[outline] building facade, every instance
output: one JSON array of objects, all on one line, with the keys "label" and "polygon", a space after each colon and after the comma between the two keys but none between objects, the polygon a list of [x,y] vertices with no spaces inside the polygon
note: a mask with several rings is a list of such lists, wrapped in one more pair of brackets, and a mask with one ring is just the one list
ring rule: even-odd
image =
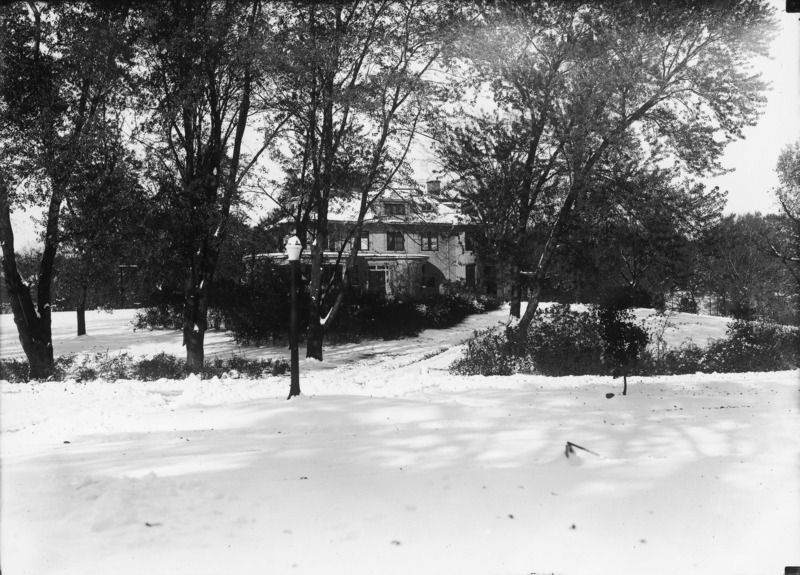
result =
[{"label": "building facade", "polygon": [[[479,260],[474,251],[473,239],[479,228],[461,212],[461,201],[455,196],[443,192],[438,181],[428,181],[425,190],[412,188],[390,189],[372,202],[358,238],[354,237],[358,206],[355,202],[332,201],[329,216],[328,236],[324,252],[326,274],[343,274],[352,241],[360,243],[355,266],[350,273],[351,285],[357,290],[374,292],[394,296],[439,293],[448,283],[459,282],[479,292],[499,295],[494,267]],[[274,260],[282,259],[282,254],[268,254]]]}]

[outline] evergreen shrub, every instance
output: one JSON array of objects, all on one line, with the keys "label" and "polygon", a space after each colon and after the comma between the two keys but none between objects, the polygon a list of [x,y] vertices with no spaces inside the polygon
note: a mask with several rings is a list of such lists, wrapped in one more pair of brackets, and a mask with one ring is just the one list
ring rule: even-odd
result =
[{"label": "evergreen shrub", "polygon": [[186,364],[185,360],[180,359],[173,355],[162,352],[150,358],[145,358],[138,361],[133,370],[132,378],[144,381],[154,381],[162,378],[171,379],[181,379],[187,376]]},{"label": "evergreen shrub", "polygon": [[595,312],[571,312],[568,305],[556,304],[544,310],[537,310],[528,332],[524,334],[514,333],[513,341],[509,340],[508,334],[493,330],[478,332],[469,340],[463,357],[455,361],[450,367],[451,373],[466,375],[508,375],[519,372],[526,372],[554,376],[605,373],[600,327]]},{"label": "evergreen shrub", "polygon": [[178,304],[172,303],[159,303],[159,304],[138,310],[136,312],[133,324],[136,329],[161,330],[177,330],[182,328],[183,324],[183,303]]},{"label": "evergreen shrub", "polygon": [[571,311],[569,305],[554,305],[544,310],[538,310],[527,335],[527,345],[526,354],[535,372],[550,376],[595,374],[604,372],[602,337],[602,333],[595,311],[579,312]]},{"label": "evergreen shrub", "polygon": [[[55,360],[55,370],[51,380],[56,381],[71,379],[81,382],[85,382],[100,379],[111,381],[119,379],[131,379],[145,381],[154,381],[160,379],[184,379],[188,374],[185,360],[163,352],[150,358],[136,359],[125,353],[114,355],[103,353],[85,356],[77,356],[73,354],[61,356]],[[225,375],[253,379],[286,374],[289,370],[289,363],[282,359],[251,359],[238,355],[233,355],[227,358],[213,358],[205,363],[202,375],[207,378]],[[20,383],[30,381],[27,361],[15,359],[0,360],[0,378],[13,383]]]},{"label": "evergreen shrub", "polygon": [[[347,296],[326,334],[327,342],[357,342],[367,338],[389,340],[415,336],[425,329],[443,329],[457,324],[470,315],[498,309],[501,303],[489,296],[480,296],[465,290],[450,290],[446,292],[422,296],[408,296],[388,297],[384,294],[354,291]],[[288,279],[277,273],[265,274],[264,277],[247,285],[230,285],[223,290],[225,295],[214,299],[224,318],[223,323],[239,345],[256,345],[287,341],[290,317],[290,295]],[[303,291],[299,295],[299,330],[302,338],[306,332],[308,317],[309,295]]]},{"label": "evergreen shrub", "polygon": [[800,330],[763,322],[754,322],[742,320],[736,320],[728,325],[725,338],[712,342],[706,351],[703,363],[704,371],[715,372],[735,372],[787,370],[800,367]]},{"label": "evergreen shrub", "polygon": [[704,368],[703,363],[707,351],[690,341],[677,348],[670,348],[663,350],[657,358],[646,350],[637,366],[630,373],[641,375],[681,375],[702,372]]},{"label": "evergreen shrub", "polygon": [[[464,375],[507,375],[524,372],[555,376],[588,374],[605,375],[620,369],[620,362],[628,357],[611,358],[603,343],[608,338],[597,311],[573,312],[563,305],[555,305],[546,310],[539,310],[526,335],[515,334],[513,342],[509,341],[507,334],[496,330],[476,332],[468,342],[463,356],[450,365],[450,373]],[[644,348],[647,335],[626,316],[620,323],[632,325],[631,338],[622,337],[622,343],[630,339],[639,352],[629,358],[628,375],[652,376],[659,375],[676,375],[696,373],[768,371],[788,370],[800,368],[800,329],[767,323],[736,320],[729,325],[725,338],[711,342],[705,349],[688,342],[677,348],[661,349],[657,355]]]},{"label": "evergreen shrub", "polygon": [[504,333],[500,332],[496,329],[490,329],[474,332],[473,336],[468,342],[463,356],[451,364],[449,368],[450,373],[457,375],[510,375],[518,371],[518,360],[511,344]]},{"label": "evergreen shrub", "polygon": [[0,360],[0,380],[4,380],[13,383],[17,383],[24,382],[29,380],[29,363],[25,360],[13,358]]}]

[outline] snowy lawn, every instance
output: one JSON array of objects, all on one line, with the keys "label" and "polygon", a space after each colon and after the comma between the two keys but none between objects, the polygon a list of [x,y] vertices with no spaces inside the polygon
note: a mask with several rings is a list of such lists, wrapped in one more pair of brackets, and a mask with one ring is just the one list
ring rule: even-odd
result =
[{"label": "snowy lawn", "polygon": [[[604,395],[621,391],[621,382],[602,377],[454,377],[445,370],[470,332],[505,319],[501,311],[471,318],[458,328],[394,342],[370,342],[327,349],[326,362],[301,361],[302,397],[287,402],[288,376],[257,380],[184,380],[0,384],[1,493],[0,565],[6,575],[90,574],[493,574],[781,574],[785,565],[800,565],[800,429],[798,372],[631,378],[628,397]],[[182,353],[179,332],[131,332],[131,312],[92,315],[88,319],[89,337],[74,338],[74,314],[55,314],[55,352]],[[697,344],[724,334],[726,320],[681,314],[664,336],[673,346],[690,336]],[[254,357],[286,357],[285,349],[237,349],[224,334],[210,334],[209,353],[241,352]],[[1,356],[21,355],[12,324],[0,317]],[[568,440],[597,454],[575,448],[575,456],[564,457]]]}]

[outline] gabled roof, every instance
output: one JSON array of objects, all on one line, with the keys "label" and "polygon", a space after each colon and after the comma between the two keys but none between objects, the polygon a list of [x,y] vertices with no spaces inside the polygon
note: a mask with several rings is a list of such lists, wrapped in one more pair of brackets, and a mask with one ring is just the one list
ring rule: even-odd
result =
[{"label": "gabled roof", "polygon": [[[364,223],[411,224],[436,224],[461,225],[473,223],[471,219],[461,212],[461,201],[456,195],[445,192],[434,194],[424,192],[417,188],[390,188],[380,197],[374,200],[364,219]],[[335,199],[330,201],[328,220],[333,223],[342,223],[353,222],[357,220],[360,203],[360,198],[347,200]],[[386,215],[383,210],[383,205],[401,202],[405,205],[405,215]]]}]

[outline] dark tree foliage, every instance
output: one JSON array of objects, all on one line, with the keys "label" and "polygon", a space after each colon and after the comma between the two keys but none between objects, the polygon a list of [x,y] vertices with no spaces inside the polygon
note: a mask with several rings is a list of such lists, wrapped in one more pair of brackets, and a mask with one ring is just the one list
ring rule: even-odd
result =
[{"label": "dark tree foliage", "polygon": [[[285,120],[270,115],[267,108],[271,85],[272,56],[280,50],[272,43],[265,6],[259,1],[204,1],[147,2],[141,9],[142,32],[136,48],[141,68],[138,87],[140,98],[136,112],[146,116],[141,125],[140,139],[148,144],[154,163],[152,169],[161,205],[170,207],[164,218],[170,222],[177,251],[170,259],[179,271],[183,298],[183,329],[189,370],[202,371],[211,290],[234,209],[241,202],[241,184],[262,154],[267,151],[276,131]],[[250,156],[244,137],[250,132],[256,137],[257,145]]]},{"label": "dark tree foliage", "polygon": [[62,211],[62,244],[65,257],[62,265],[57,265],[59,290],[72,300],[67,306],[77,312],[77,335],[84,335],[86,331],[85,311],[88,305],[101,303],[90,299],[91,291],[100,292],[96,288],[112,286],[119,280],[120,300],[111,302],[105,292],[102,305],[128,305],[132,300],[123,298],[126,278],[130,284],[134,273],[140,265],[141,243],[147,239],[146,221],[141,217],[130,217],[136,213],[140,214],[148,199],[146,192],[139,182],[138,163],[121,143],[121,134],[112,126],[105,125],[96,136],[97,140],[91,152],[77,159],[74,165],[73,180]]},{"label": "dark tree foliage", "polygon": [[[62,240],[61,205],[87,182],[79,166],[82,160],[93,155],[116,114],[123,108],[123,81],[130,62],[130,18],[126,8],[101,10],[91,5],[31,3],[15,3],[0,12],[0,152],[0,232],[3,254],[3,273],[20,339],[34,378],[47,378],[54,369],[51,329],[52,289],[57,253]],[[24,203],[32,203],[45,208],[43,247],[37,275],[35,297],[17,269],[10,215],[12,208]]]},{"label": "dark tree foliage", "polygon": [[650,340],[646,330],[633,322],[634,317],[632,311],[613,305],[608,305],[600,308],[597,313],[603,342],[604,358],[611,368],[613,377],[623,376],[623,395],[627,395],[627,376],[631,368],[639,358]]},{"label": "dark tree foliage", "polygon": [[[453,47],[453,77],[466,76],[465,87],[482,96],[481,105],[453,105],[453,114],[439,132],[439,152],[446,171],[456,175],[462,194],[489,233],[494,233],[512,281],[512,314],[519,311],[524,271],[529,279],[529,305],[518,326],[521,334],[531,321],[556,252],[574,216],[615,173],[623,172],[632,160],[653,163],[668,160],[692,174],[702,175],[719,171],[719,159],[727,143],[740,137],[742,128],[755,122],[762,106],[765,84],[752,72],[751,60],[766,54],[773,24],[770,7],[762,0],[665,3],[627,0],[610,2],[494,2],[483,5],[483,13]],[[546,238],[539,246],[530,246],[530,237]]]},{"label": "dark tree foliage", "polygon": [[576,211],[564,234],[546,285],[550,294],[570,301],[599,304],[607,293],[620,290],[639,295],[636,307],[660,307],[667,296],[678,290],[691,290],[696,278],[699,243],[719,224],[725,196],[715,189],[708,191],[701,184],[673,181],[670,172],[645,172],[635,174],[621,174],[593,191],[587,202]]},{"label": "dark tree foliage", "polygon": [[747,214],[725,216],[704,241],[703,252],[697,263],[697,275],[701,278],[697,289],[715,299],[717,313],[740,319],[753,320],[758,319],[786,324],[797,323],[797,284],[790,271],[779,258],[772,257],[770,238],[777,238],[786,224],[784,216],[776,215]]},{"label": "dark tree foliage", "polygon": [[800,294],[800,140],[784,147],[779,157],[776,169],[779,177],[780,187],[775,191],[783,217],[777,220],[775,228],[766,240],[766,244],[771,255],[779,259],[794,279],[796,286],[795,295]]}]

